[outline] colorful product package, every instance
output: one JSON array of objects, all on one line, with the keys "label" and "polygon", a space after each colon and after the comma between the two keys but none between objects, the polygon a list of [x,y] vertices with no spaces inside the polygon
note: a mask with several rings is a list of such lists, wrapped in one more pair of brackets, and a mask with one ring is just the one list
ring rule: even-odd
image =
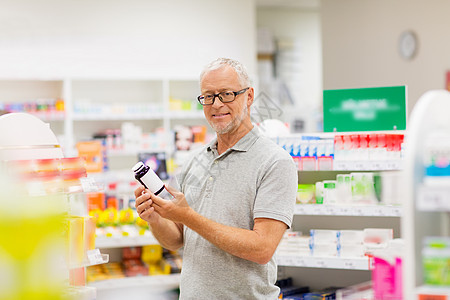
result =
[{"label": "colorful product package", "polygon": [[296,201],[299,204],[310,204],[315,203],[315,185],[313,184],[298,184],[298,188],[297,192]]},{"label": "colorful product package", "polygon": [[446,286],[450,286],[450,238],[446,237],[427,237],[424,241],[424,247],[422,251],[423,260],[424,280],[425,284]]}]

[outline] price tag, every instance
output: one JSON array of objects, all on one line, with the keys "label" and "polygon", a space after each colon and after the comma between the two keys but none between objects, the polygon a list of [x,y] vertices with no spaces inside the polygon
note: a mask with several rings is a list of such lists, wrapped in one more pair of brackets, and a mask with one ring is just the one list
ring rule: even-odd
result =
[{"label": "price tag", "polygon": [[103,258],[101,254],[99,249],[92,249],[94,250],[89,250],[85,253],[87,253],[88,260],[90,265],[94,265],[103,263]]},{"label": "price tag", "polygon": [[299,205],[296,205],[296,214],[303,215],[306,213],[305,206],[301,204],[297,204]]},{"label": "price tag", "polygon": [[315,210],[315,214],[318,215],[324,215],[326,210],[326,205],[322,205],[324,204],[317,206]]},{"label": "price tag", "polygon": [[292,266],[296,265],[294,263],[294,259],[291,257],[285,257],[285,265],[288,266]]},{"label": "price tag", "polygon": [[95,192],[97,191],[97,187],[95,186],[95,182],[93,178],[87,177],[83,177],[85,178],[80,178],[80,182],[82,187],[82,190],[85,192]]},{"label": "price tag", "polygon": [[376,207],[376,205],[373,209],[373,216],[385,216],[385,213],[382,207]]},{"label": "price tag", "polygon": [[362,207],[355,207],[354,210],[355,214],[354,212],[354,215],[359,216],[364,216],[364,212]]},{"label": "price tag", "polygon": [[348,161],[346,166],[346,170],[355,170],[356,166],[356,163],[358,162],[352,161]]},{"label": "price tag", "polygon": [[378,161],[371,161],[369,164],[370,171],[371,170],[380,170],[380,165]]},{"label": "price tag", "polygon": [[396,208],[392,208],[392,215],[395,216],[401,216],[401,209],[397,207]]},{"label": "price tag", "polygon": [[386,169],[389,170],[394,170],[398,169],[398,165],[396,161],[389,161],[388,160]]},{"label": "price tag", "polygon": [[316,264],[316,267],[320,268],[324,268],[326,267],[326,263],[325,263],[324,259],[316,259],[315,266]]},{"label": "price tag", "polygon": [[335,215],[336,213],[336,207],[330,206],[326,206],[324,210],[323,214],[328,215]]},{"label": "price tag", "polygon": [[365,166],[364,162],[355,162],[354,165],[354,169],[357,170],[366,170],[366,166]]},{"label": "price tag", "polygon": [[340,162],[335,162],[334,165],[334,170],[346,170],[347,164],[345,162],[339,161]]},{"label": "price tag", "polygon": [[344,260],[343,263],[345,269],[355,269],[356,267],[354,261],[350,260]]},{"label": "price tag", "polygon": [[301,267],[302,267],[306,265],[305,262],[304,258],[300,257],[299,256],[296,260],[296,261],[295,265]]},{"label": "price tag", "polygon": [[346,216],[351,215],[350,212],[350,211],[349,207],[345,206],[343,207],[341,207],[339,213],[339,215]]}]

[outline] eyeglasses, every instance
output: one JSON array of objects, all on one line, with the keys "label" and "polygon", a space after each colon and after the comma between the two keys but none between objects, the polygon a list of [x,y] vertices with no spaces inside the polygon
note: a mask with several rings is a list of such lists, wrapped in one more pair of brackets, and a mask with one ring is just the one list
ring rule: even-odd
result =
[{"label": "eyeglasses", "polygon": [[234,101],[236,97],[237,96],[245,92],[250,88],[248,87],[243,89],[236,92],[232,91],[227,91],[221,92],[217,94],[211,94],[201,95],[197,97],[198,100],[200,104],[205,105],[212,105],[214,102],[217,96],[222,103],[226,103]]}]

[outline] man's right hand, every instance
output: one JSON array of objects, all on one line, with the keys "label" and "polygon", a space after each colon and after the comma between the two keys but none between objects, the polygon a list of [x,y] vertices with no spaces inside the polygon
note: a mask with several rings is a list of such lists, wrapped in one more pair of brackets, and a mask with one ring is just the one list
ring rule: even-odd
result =
[{"label": "man's right hand", "polygon": [[154,211],[154,207],[152,207],[153,202],[151,199],[152,196],[154,196],[150,190],[146,189],[142,186],[139,186],[134,192],[136,199],[135,207],[140,218],[150,223],[156,222],[160,218],[159,214]]}]

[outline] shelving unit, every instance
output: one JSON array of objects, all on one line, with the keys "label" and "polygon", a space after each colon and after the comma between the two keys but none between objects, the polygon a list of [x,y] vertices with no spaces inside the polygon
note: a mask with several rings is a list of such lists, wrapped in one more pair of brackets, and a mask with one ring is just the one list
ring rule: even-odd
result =
[{"label": "shelving unit", "polygon": [[[35,108],[30,107],[30,109],[37,109],[37,104],[46,102],[50,99],[54,100],[63,98],[64,94],[64,84],[62,79],[48,79],[44,80],[26,79],[9,79],[11,80],[2,79],[0,82],[0,108],[7,104],[19,104],[23,105],[32,103],[36,104]],[[64,134],[65,113],[60,111],[44,112],[34,111],[32,113],[42,120],[50,123],[52,131],[58,136]]]},{"label": "shelving unit", "polygon": [[390,161],[384,160],[386,161],[342,161],[337,163],[333,166],[333,170],[338,171],[344,171],[348,170],[359,171],[380,171],[395,170],[399,170],[403,168],[401,161],[392,160]]},{"label": "shelving unit", "polygon": [[146,245],[158,244],[158,241],[151,235],[146,236],[128,237],[97,237],[96,242],[96,246],[100,248],[113,248],[132,247],[136,247]]},{"label": "shelving unit", "polygon": [[126,299],[130,298],[141,299],[143,294],[149,299],[156,299],[163,300],[176,299],[173,293],[179,286],[180,280],[180,274],[173,274],[171,275],[164,275],[144,276],[123,278],[100,281],[91,283],[89,287],[96,287],[98,295],[101,295],[101,299]]},{"label": "shelving unit", "polygon": [[[47,112],[35,111],[29,112],[46,122],[49,122],[52,129],[60,140],[66,156],[76,156],[75,145],[77,141],[89,139],[95,132],[110,128],[119,128],[122,122],[129,121],[143,128],[144,132],[150,132],[158,128],[163,128],[165,132],[170,133],[176,125],[207,125],[202,110],[197,107],[196,97],[199,92],[198,79],[184,78],[141,78],[134,79],[112,78],[66,78],[49,80],[29,79],[0,80],[0,105],[6,103],[24,103],[28,101],[38,101],[42,99],[63,99],[65,103],[65,111],[51,111]],[[181,107],[170,107],[172,99],[185,101],[188,105]],[[168,146],[174,136],[167,134]],[[169,154],[174,149],[165,149]]]},{"label": "shelving unit", "polygon": [[[315,204],[296,204],[292,227],[294,231],[300,231],[304,235],[308,235],[310,229],[347,229],[380,228],[394,228],[394,238],[400,238],[400,220],[404,213],[402,206],[384,205],[337,205]],[[293,278],[295,284],[302,286],[308,285],[314,289],[321,289],[333,286],[347,287],[371,281],[372,260],[367,257],[341,257],[291,256],[277,256],[281,276]],[[299,183],[314,183],[318,181],[335,179],[337,174],[356,172],[379,172],[383,173],[398,172],[402,165],[400,160],[389,165],[376,162],[363,164],[367,168],[350,169],[354,164],[340,166],[345,170],[321,171],[299,171]]]},{"label": "shelving unit", "polygon": [[125,288],[129,288],[146,286],[151,289],[161,291],[175,289],[179,286],[180,274],[175,274],[173,275],[158,275],[150,276],[130,277],[118,279],[113,279],[95,282],[89,285],[97,288],[99,290],[103,290]]},{"label": "shelving unit", "polygon": [[335,216],[355,216],[378,217],[400,217],[402,213],[402,207],[398,206],[372,205],[363,206],[363,205],[356,206],[352,205],[334,205],[312,204],[297,204],[295,207],[294,215],[312,215]]},{"label": "shelving unit", "polygon": [[[64,158],[55,135],[43,121],[29,114],[18,113],[1,116],[0,121],[2,128],[10,128],[9,134],[3,134],[0,144],[3,151],[0,155],[1,167],[5,166],[5,171],[12,186],[19,185],[22,193],[20,201],[22,206],[28,206],[29,212],[23,208],[16,209],[15,216],[9,220],[11,228],[3,227],[14,234],[15,223],[22,224],[18,231],[12,236],[18,245],[16,250],[19,254],[20,262],[18,270],[10,269],[11,275],[14,279],[16,271],[20,270],[22,278],[16,277],[21,281],[28,282],[30,290],[18,298],[34,298],[39,294],[32,294],[41,284],[53,282],[55,291],[68,297],[88,299],[95,299],[95,289],[85,287],[84,267],[107,263],[110,255],[100,253],[99,249],[94,249],[93,239],[95,229],[87,215],[86,193],[97,190],[95,183],[87,177],[83,162],[76,158]],[[19,199],[7,197],[5,203],[10,206]],[[28,258],[21,253],[21,247],[26,250]],[[12,291],[22,285],[14,283]],[[46,297],[44,292],[39,298]],[[6,298],[15,298],[13,294]],[[41,292],[46,290],[44,285]],[[28,278],[31,273],[33,277]]]},{"label": "shelving unit", "polygon": [[331,269],[354,270],[371,270],[371,260],[367,257],[344,258],[336,257],[327,257],[305,256],[291,256],[284,255],[280,256],[277,256],[277,261],[279,266],[300,267]]},{"label": "shelving unit", "polygon": [[[180,273],[165,275],[155,275],[117,278],[91,282],[87,286],[97,288],[97,299],[108,299],[113,296],[115,297],[119,294],[127,295],[135,293],[138,298],[145,294],[150,295],[156,299],[166,299],[164,298],[173,299],[172,292],[179,287],[180,279]],[[124,247],[138,247],[147,245],[158,244],[158,241],[151,235],[147,235],[134,237],[96,237],[96,246],[109,254],[113,261],[121,258],[120,250]]]},{"label": "shelving unit", "polygon": [[450,92],[442,90],[434,90],[426,93],[419,99],[412,112],[410,119],[409,132],[407,141],[408,147],[406,154],[405,165],[406,176],[404,184],[405,198],[404,216],[402,220],[402,233],[406,243],[406,251],[403,263],[403,293],[404,299],[419,299],[417,295],[435,295],[424,299],[450,299],[450,286],[424,286],[424,277],[422,257],[423,241],[426,236],[450,236],[450,216],[448,206],[449,195],[448,190],[449,182],[442,184],[426,185],[424,160],[425,150],[425,142],[431,133],[438,131],[443,131],[447,133],[450,131],[450,120],[448,113],[450,106]]}]

